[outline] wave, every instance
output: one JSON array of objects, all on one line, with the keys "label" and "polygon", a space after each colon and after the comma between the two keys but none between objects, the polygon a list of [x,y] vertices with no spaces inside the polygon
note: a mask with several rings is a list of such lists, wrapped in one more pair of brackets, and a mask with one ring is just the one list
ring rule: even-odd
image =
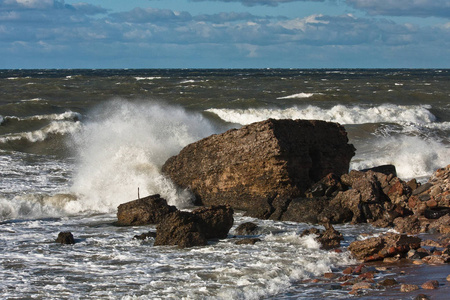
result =
[{"label": "wave", "polygon": [[25,140],[33,143],[37,142],[41,142],[45,140],[52,135],[58,134],[62,135],[69,134],[73,133],[81,128],[81,123],[78,121],[74,122],[70,121],[52,121],[51,123],[41,129],[33,131],[16,133],[7,134],[0,137],[0,143],[6,143],[14,141]]},{"label": "wave", "polygon": [[181,207],[191,205],[191,195],[186,191],[177,190],[173,184],[161,174],[162,164],[171,156],[176,154],[186,145],[215,132],[209,122],[199,114],[191,114],[181,108],[151,103],[116,100],[104,104],[89,114],[89,122],[83,125],[82,129],[73,133],[72,147],[77,153],[77,163],[71,190],[80,200],[68,203],[67,210],[72,212],[83,211],[115,212],[119,204],[137,198],[137,192],[139,187],[141,196],[158,193],[167,199],[169,203]]},{"label": "wave", "polygon": [[223,121],[245,125],[271,118],[276,119],[312,119],[328,121],[344,124],[390,123],[407,123],[428,124],[436,121],[436,117],[429,111],[430,107],[425,105],[414,106],[410,106],[387,104],[372,107],[336,105],[330,108],[322,108],[310,105],[303,107],[296,106],[284,109],[280,109],[274,108],[270,109],[266,108],[234,109],[208,109],[205,111],[213,113],[220,117]]},{"label": "wave", "polygon": [[315,93],[302,93],[304,92],[296,94],[280,97],[276,98],[279,99],[287,99],[304,98],[309,98],[317,94]]},{"label": "wave", "polygon": [[134,77],[137,81],[146,80],[162,79],[162,77]]}]

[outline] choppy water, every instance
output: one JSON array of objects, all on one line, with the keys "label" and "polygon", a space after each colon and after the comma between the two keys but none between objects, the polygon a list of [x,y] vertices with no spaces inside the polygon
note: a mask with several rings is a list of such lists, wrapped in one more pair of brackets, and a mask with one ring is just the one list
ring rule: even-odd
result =
[{"label": "choppy water", "polygon": [[[350,168],[359,169],[387,163],[395,164],[400,177],[424,180],[436,169],[450,163],[450,70],[0,70],[0,250],[2,254],[0,266],[0,294],[6,298],[122,298],[126,299],[167,298],[233,298],[238,299],[347,297],[346,292],[313,287],[300,291],[298,281],[322,274],[350,261],[347,251],[340,254],[321,251],[312,239],[299,239],[297,234],[310,225],[256,220],[262,229],[258,235],[263,241],[252,246],[235,246],[231,238],[211,243],[208,247],[180,250],[168,247],[152,247],[153,240],[142,242],[131,239],[136,234],[148,231],[148,227],[119,228],[112,226],[118,204],[137,198],[137,187],[142,195],[160,193],[173,204],[181,208],[190,206],[190,194],[177,189],[159,173],[162,164],[184,146],[208,135],[268,118],[294,118],[317,119],[338,122],[346,126],[350,141],[358,149]],[[59,231],[71,230],[80,242],[73,246],[61,246],[53,243]],[[367,228],[359,226],[341,226],[347,244]],[[237,214],[235,225],[250,220]]]}]

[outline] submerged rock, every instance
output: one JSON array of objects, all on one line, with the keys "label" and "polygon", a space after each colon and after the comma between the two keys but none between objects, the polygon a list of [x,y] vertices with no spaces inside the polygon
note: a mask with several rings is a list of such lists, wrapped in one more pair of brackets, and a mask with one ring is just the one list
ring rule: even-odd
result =
[{"label": "submerged rock", "polygon": [[117,225],[126,226],[147,225],[160,223],[168,214],[173,212],[177,210],[175,206],[171,206],[167,204],[166,200],[160,197],[161,196],[157,194],[118,205],[117,219],[118,217]]},{"label": "submerged rock", "polygon": [[[214,135],[187,146],[177,155],[171,158],[164,164],[162,171],[178,185],[184,188],[190,188],[196,197],[198,204],[209,205],[231,205],[234,209],[245,210],[249,215],[261,218],[281,219],[282,215],[289,205],[290,200],[302,196],[311,185],[332,172],[338,176],[348,172],[349,163],[355,152],[353,145],[349,144],[345,129],[338,124],[321,121],[293,120],[269,120],[251,124],[236,130],[231,130],[219,135]],[[276,216],[271,217],[275,212]]]},{"label": "submerged rock", "polygon": [[60,232],[57,237],[56,242],[62,244],[75,244],[75,240],[72,233],[70,232]]}]

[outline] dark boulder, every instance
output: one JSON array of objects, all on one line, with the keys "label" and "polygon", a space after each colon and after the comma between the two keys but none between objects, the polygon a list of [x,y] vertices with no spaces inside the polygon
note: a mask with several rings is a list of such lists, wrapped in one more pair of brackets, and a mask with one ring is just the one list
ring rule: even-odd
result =
[{"label": "dark boulder", "polygon": [[235,233],[238,235],[249,235],[253,234],[258,227],[257,224],[250,222],[246,222],[241,224],[235,229]]},{"label": "dark boulder", "polygon": [[75,240],[72,233],[70,232],[60,232],[57,237],[56,242],[62,244],[75,244]]},{"label": "dark boulder", "polygon": [[173,212],[177,210],[175,206],[171,206],[167,204],[166,200],[160,197],[160,195],[154,195],[121,204],[118,207],[117,217],[118,217],[117,225],[126,226],[146,225],[153,224],[157,224],[161,222],[168,214]]},{"label": "dark boulder", "polygon": [[252,245],[256,244],[256,243],[261,241],[261,239],[257,238],[244,238],[246,239],[241,239],[235,242],[236,245]]},{"label": "dark boulder", "polygon": [[166,216],[159,224],[157,227],[156,236],[154,246],[169,245],[176,245],[181,248],[199,246],[203,246],[207,244],[207,240],[198,217],[189,212],[179,211],[175,211]]},{"label": "dark boulder", "polygon": [[231,130],[219,135],[214,135],[187,146],[176,156],[170,158],[162,168],[163,172],[181,187],[191,189],[200,205],[230,205],[235,209],[251,211],[250,215],[262,218],[280,219],[290,200],[303,196],[305,192],[313,183],[317,182],[331,172],[339,176],[348,172],[349,163],[355,152],[354,146],[348,143],[347,133],[341,125],[322,121],[294,120],[269,120],[251,124],[236,130]]},{"label": "dark boulder", "polygon": [[197,209],[192,212],[180,211],[176,211],[169,214],[161,221],[157,227],[155,242],[154,246],[169,245],[176,245],[181,248],[206,245],[208,239],[226,238],[230,229],[234,223],[233,214],[233,209],[228,206],[214,206],[210,207],[204,207]]},{"label": "dark boulder", "polygon": [[317,236],[317,240],[320,244],[322,249],[326,249],[327,250],[337,248],[341,247],[340,246],[340,242],[344,239],[342,234],[333,228],[333,226],[328,223],[324,225],[326,229],[325,231],[314,228],[307,229],[302,232],[300,236],[302,237],[308,235],[313,234]]},{"label": "dark boulder", "polygon": [[134,239],[141,240],[145,240],[149,238],[155,238],[156,236],[156,232],[148,231],[150,232],[143,233],[139,235],[136,235],[132,238]]},{"label": "dark boulder", "polygon": [[209,239],[226,238],[230,229],[233,225],[234,221],[233,215],[234,211],[230,206],[226,206],[222,205],[223,206],[201,207],[191,212],[200,219],[201,225],[206,238]]}]

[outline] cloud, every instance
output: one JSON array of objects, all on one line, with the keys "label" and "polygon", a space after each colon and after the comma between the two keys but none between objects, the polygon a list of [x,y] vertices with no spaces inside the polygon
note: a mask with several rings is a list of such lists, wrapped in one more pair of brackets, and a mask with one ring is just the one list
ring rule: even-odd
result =
[{"label": "cloud", "polygon": [[346,0],[347,4],[357,9],[365,11],[370,15],[399,16],[431,17],[432,16],[437,17],[450,18],[450,0]]},{"label": "cloud", "polygon": [[245,6],[250,6],[248,7],[255,6],[272,6],[274,7],[279,5],[280,4],[292,2],[323,2],[327,0],[192,0],[190,1],[197,2],[211,1],[230,2],[238,2]]},{"label": "cloud", "polygon": [[[48,2],[45,7],[39,6],[37,0],[26,3],[9,0],[3,0],[0,9],[0,68],[13,67],[12,60],[22,63],[31,62],[30,57],[39,56],[39,67],[220,67],[336,67],[351,66],[404,67],[408,60],[414,63],[438,61],[437,53],[442,57],[450,57],[450,23],[432,27],[403,24],[379,18],[357,17],[349,14],[334,16],[316,14],[301,18],[262,16],[238,12],[192,15],[188,12],[151,8],[135,8],[127,12],[109,13],[104,8],[81,3],[68,5],[61,1]],[[10,8],[4,9],[7,1]],[[396,60],[405,64],[394,64]]]}]

